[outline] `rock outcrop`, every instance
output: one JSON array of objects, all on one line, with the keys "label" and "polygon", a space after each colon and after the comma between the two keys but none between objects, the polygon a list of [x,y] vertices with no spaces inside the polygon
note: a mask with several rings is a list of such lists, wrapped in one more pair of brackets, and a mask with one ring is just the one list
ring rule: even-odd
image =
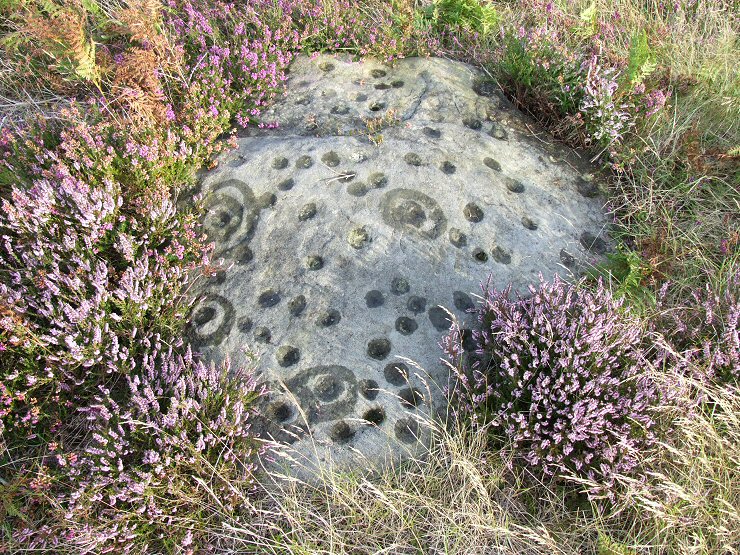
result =
[{"label": "rock outcrop", "polygon": [[217,360],[228,354],[234,364],[247,364],[249,353],[258,353],[258,369],[272,390],[266,412],[271,432],[315,460],[332,453],[334,460],[349,463],[361,455],[375,461],[390,453],[420,448],[418,416],[444,407],[442,391],[450,379],[437,344],[449,327],[451,315],[468,324],[481,282],[492,276],[492,285],[523,289],[539,277],[580,271],[608,248],[603,233],[605,219],[595,183],[573,153],[548,143],[546,135],[534,136],[524,117],[509,106],[493,83],[469,65],[440,59],[406,59],[390,67],[372,61],[358,62],[322,56],[297,59],[291,67],[286,95],[267,116],[279,122],[279,129],[250,131],[200,182],[206,205],[205,226],[225,264],[214,276],[199,279],[199,296],[192,313],[191,340],[209,358]]}]

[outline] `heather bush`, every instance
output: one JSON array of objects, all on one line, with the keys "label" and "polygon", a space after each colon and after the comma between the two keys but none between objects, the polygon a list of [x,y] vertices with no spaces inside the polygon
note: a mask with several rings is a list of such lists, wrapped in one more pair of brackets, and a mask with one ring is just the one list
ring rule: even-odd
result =
[{"label": "heather bush", "polygon": [[471,356],[464,356],[462,332],[456,326],[443,344],[459,380],[451,395],[466,411],[477,413],[498,432],[510,441],[524,463],[551,476],[569,474],[597,481],[607,492],[617,475],[627,474],[635,469],[638,452],[654,442],[651,406],[657,399],[657,390],[645,374],[648,357],[641,344],[643,326],[601,283],[592,291],[581,285],[570,285],[557,278],[551,284],[541,280],[538,287],[530,286],[530,296],[511,298],[511,287],[499,291],[490,288],[477,312],[480,328],[471,334],[475,347]]},{"label": "heather bush", "polygon": [[[57,408],[61,394],[67,403],[83,402],[104,376],[128,372],[140,352],[136,331],[147,333],[167,330],[184,315],[184,308],[175,302],[187,283],[188,269],[203,261],[203,249],[191,214],[177,214],[172,203],[165,198],[159,205],[149,205],[147,217],[126,217],[119,183],[105,176],[99,185],[90,184],[71,174],[66,165],[60,163],[48,170],[29,188],[15,188],[9,201],[4,201],[2,218],[3,240],[0,246],[0,269],[4,278],[0,288],[4,317],[0,323],[1,345],[10,351],[4,359],[4,381],[27,410],[45,414],[44,404],[48,402]],[[28,427],[30,434],[38,425],[38,419],[29,416],[14,418],[14,426]],[[26,413],[19,406],[12,409],[18,416]]]},{"label": "heather bush", "polygon": [[[108,177],[96,186],[72,176],[61,163],[27,188],[15,188],[3,206],[0,254],[0,307],[1,386],[0,467],[10,491],[11,527],[21,545],[40,547],[73,540],[116,544],[129,541],[129,528],[107,508],[112,505],[133,520],[132,529],[140,525],[138,508],[151,506],[146,529],[160,535],[173,508],[154,502],[169,479],[173,481],[167,495],[194,495],[195,470],[211,476],[201,459],[215,464],[235,449],[239,457],[250,455],[246,448],[231,442],[244,442],[248,427],[244,410],[251,403],[254,387],[245,382],[238,391],[224,376],[169,351],[159,356],[163,342],[175,342],[188,308],[182,301],[190,269],[202,262],[204,250],[191,214],[176,212],[171,202],[150,206],[147,218],[126,217],[119,185]],[[68,516],[53,525],[45,523],[50,508]],[[164,462],[151,473],[146,466],[157,450]],[[84,532],[91,514],[104,531]]]},{"label": "heather bush", "polygon": [[662,89],[661,76],[644,32],[631,36],[632,46],[626,55],[616,56],[611,42],[630,33],[620,23],[618,12],[609,20],[600,19],[593,3],[574,15],[570,6],[564,7],[549,1],[534,0],[527,3],[502,27],[495,69],[504,88],[519,104],[550,125],[559,137],[588,146],[603,148],[613,157],[619,152],[618,145],[634,134],[634,128],[643,126],[665,106],[670,94]]},{"label": "heather bush", "polygon": [[657,360],[672,371],[681,373],[703,384],[740,384],[740,330],[738,323],[740,316],[740,274],[729,279],[723,292],[718,292],[707,284],[704,288],[692,291],[689,297],[685,298],[681,306],[676,306],[669,299],[668,294],[671,284],[667,282],[660,290],[656,308],[657,316],[651,320],[651,328],[661,334],[666,343]]},{"label": "heather bush", "polygon": [[[199,519],[186,516],[200,511],[202,502],[216,493],[227,507],[237,488],[251,488],[252,460],[259,448],[253,441],[248,415],[259,393],[244,371],[208,367],[194,360],[179,338],[188,309],[185,296],[191,271],[209,261],[194,214],[176,210],[169,197],[143,207],[136,195],[125,195],[114,171],[121,157],[109,152],[110,162],[97,171],[82,154],[85,134],[77,134],[78,141],[63,135],[57,151],[34,144],[39,162],[32,185],[13,187],[10,199],[4,201],[1,221],[0,346],[0,467],[3,477],[3,503],[10,528],[5,530],[11,545],[32,549],[146,550],[146,545],[197,547]],[[88,166],[90,181],[80,179]]]},{"label": "heather bush", "polygon": [[210,517],[201,513],[214,496],[219,500],[221,510],[236,512],[238,501],[253,483],[254,456],[263,449],[251,433],[251,407],[261,394],[252,378],[243,370],[231,370],[227,362],[219,368],[194,360],[188,349],[183,356],[176,355],[155,336],[142,342],[150,351],[123,383],[102,387],[79,412],[84,421],[80,423],[89,439],[75,451],[65,451],[55,444],[49,448],[47,472],[55,479],[54,493],[65,511],[64,525],[28,527],[16,530],[15,539],[32,548],[62,543],[68,550],[76,547],[95,550],[172,552],[179,546],[185,553],[207,548],[201,536],[203,527]]}]

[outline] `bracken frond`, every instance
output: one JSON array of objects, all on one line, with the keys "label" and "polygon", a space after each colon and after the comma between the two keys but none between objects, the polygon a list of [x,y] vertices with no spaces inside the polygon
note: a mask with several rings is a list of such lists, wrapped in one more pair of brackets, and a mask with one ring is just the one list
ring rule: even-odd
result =
[{"label": "bracken frond", "polygon": [[162,39],[159,27],[161,23],[161,10],[162,6],[160,0],[135,0],[128,2],[127,6],[117,11],[115,15],[116,20],[111,26],[113,31],[130,36],[132,40],[142,44],[157,45]]},{"label": "bracken frond", "polygon": [[86,11],[74,2],[61,7],[51,2],[42,2],[30,5],[22,26],[22,32],[30,41],[30,47],[33,53],[50,56],[54,62],[54,69],[60,73],[70,75],[83,80],[97,82],[100,76],[96,59],[96,50],[94,42],[89,35],[87,27]]},{"label": "bracken frond", "polygon": [[158,75],[158,64],[159,58],[153,50],[138,48],[131,48],[124,54],[123,58],[117,66],[111,90],[120,104],[126,111],[134,123],[145,124],[164,120],[165,114],[165,96]]}]

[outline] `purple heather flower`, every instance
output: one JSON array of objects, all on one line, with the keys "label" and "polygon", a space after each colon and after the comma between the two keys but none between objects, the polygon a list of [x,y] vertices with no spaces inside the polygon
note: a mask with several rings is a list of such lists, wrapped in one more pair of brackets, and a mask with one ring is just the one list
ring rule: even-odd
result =
[{"label": "purple heather flower", "polygon": [[632,472],[637,463],[636,451],[653,442],[652,423],[649,412],[658,390],[641,374],[649,359],[641,343],[642,325],[600,282],[594,292],[582,284],[570,285],[557,278],[551,283],[541,281],[538,287],[530,286],[528,296],[511,298],[511,288],[500,291],[484,288],[485,300],[477,309],[480,329],[472,333],[477,348],[471,353],[462,353],[462,332],[455,326],[442,344],[459,379],[450,392],[466,413],[488,415],[495,427],[508,436],[527,464],[538,467],[547,475],[560,475],[564,469],[601,483],[607,492],[615,475]]}]

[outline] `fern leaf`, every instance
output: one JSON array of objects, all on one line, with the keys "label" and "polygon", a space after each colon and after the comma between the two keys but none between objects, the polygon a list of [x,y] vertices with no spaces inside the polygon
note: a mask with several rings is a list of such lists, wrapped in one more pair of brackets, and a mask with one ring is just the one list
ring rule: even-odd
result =
[{"label": "fern leaf", "polygon": [[7,516],[14,517],[22,517],[21,513],[16,506],[16,505],[11,502],[7,502],[9,503],[4,504],[3,508]]},{"label": "fern leaf", "polygon": [[579,18],[585,23],[591,25],[595,21],[597,13],[595,0],[591,4],[580,13]]},{"label": "fern leaf", "polygon": [[82,79],[89,81],[97,82],[98,78],[98,68],[96,64],[95,51],[95,44],[92,40],[83,46],[82,51],[77,53],[75,72]]},{"label": "fern leaf", "polygon": [[43,12],[48,16],[53,16],[62,9],[61,7],[52,0],[37,0],[40,7]]},{"label": "fern leaf", "polygon": [[96,0],[81,0],[81,4],[82,8],[91,14],[95,16],[100,16],[104,14],[99,4]]},{"label": "fern leaf", "polygon": [[590,5],[579,14],[579,19],[584,23],[576,28],[576,34],[587,37],[592,36],[597,32],[598,14],[597,8],[595,0],[593,0]]},{"label": "fern leaf", "polygon": [[626,74],[629,82],[634,85],[641,83],[647,77],[654,72],[657,66],[653,59],[652,53],[648,41],[647,34],[643,28],[633,35],[630,47],[628,68]]}]

